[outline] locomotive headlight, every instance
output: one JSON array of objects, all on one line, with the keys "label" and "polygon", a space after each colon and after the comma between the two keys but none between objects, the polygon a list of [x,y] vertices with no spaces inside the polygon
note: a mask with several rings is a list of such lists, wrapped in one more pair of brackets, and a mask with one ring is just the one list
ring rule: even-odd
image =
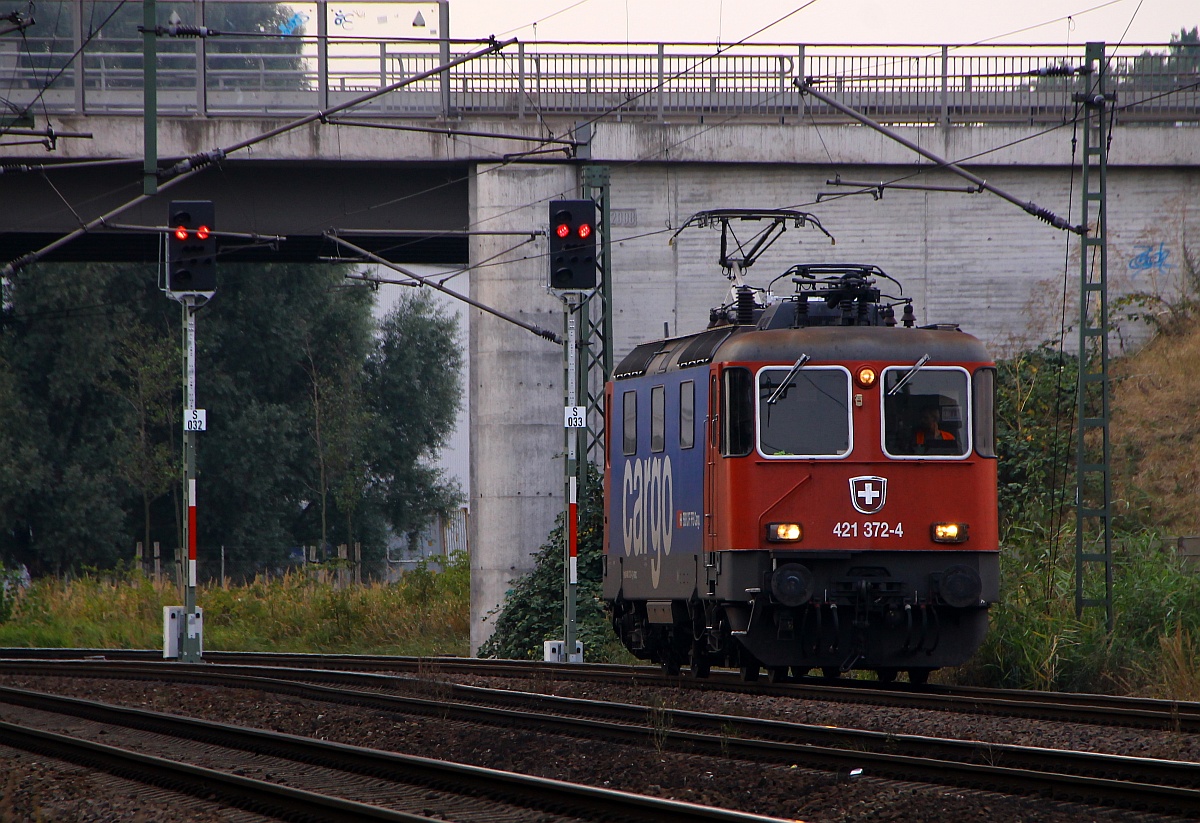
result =
[{"label": "locomotive headlight", "polygon": [[865,366],[858,369],[855,374],[855,379],[859,386],[865,389],[871,388],[875,385],[877,378],[877,373],[873,367]]},{"label": "locomotive headlight", "polygon": [[964,523],[934,523],[931,527],[931,537],[934,542],[943,543],[959,543],[966,542],[968,538],[968,526]]},{"label": "locomotive headlight", "polygon": [[939,596],[947,605],[957,608],[966,608],[978,606],[981,602],[982,582],[977,570],[967,565],[955,564],[944,570],[936,582]]},{"label": "locomotive headlight", "polygon": [[768,542],[799,542],[802,538],[803,532],[802,525],[798,523],[772,523],[767,525],[766,535]]}]

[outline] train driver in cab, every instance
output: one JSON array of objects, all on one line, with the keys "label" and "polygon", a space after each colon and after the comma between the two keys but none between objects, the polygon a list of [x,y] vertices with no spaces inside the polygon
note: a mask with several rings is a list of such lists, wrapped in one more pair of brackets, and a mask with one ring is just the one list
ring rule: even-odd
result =
[{"label": "train driver in cab", "polygon": [[913,435],[914,453],[958,453],[958,446],[954,434],[941,428],[941,417],[939,405],[926,405],[918,413]]}]

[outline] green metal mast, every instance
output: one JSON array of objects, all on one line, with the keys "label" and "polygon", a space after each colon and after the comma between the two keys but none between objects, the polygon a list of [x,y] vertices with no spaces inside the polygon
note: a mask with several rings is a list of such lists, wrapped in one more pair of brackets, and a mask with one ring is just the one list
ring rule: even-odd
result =
[{"label": "green metal mast", "polygon": [[1110,418],[1108,371],[1108,346],[1106,193],[1109,126],[1107,119],[1110,101],[1106,86],[1105,44],[1088,42],[1086,49],[1085,91],[1075,96],[1084,109],[1082,172],[1082,225],[1090,229],[1080,237],[1080,270],[1079,363],[1076,447],[1077,480],[1076,491],[1075,601],[1077,617],[1087,608],[1104,606],[1108,632],[1113,630],[1113,571]]},{"label": "green metal mast", "polygon": [[603,413],[604,387],[613,370],[613,346],[611,304],[612,300],[610,263],[611,245],[610,170],[608,166],[587,166],[582,168],[582,189],[584,197],[589,197],[597,202],[599,218],[598,223],[600,253],[598,261],[599,287],[587,297],[581,336],[582,371],[585,375],[582,394],[589,412],[589,416],[584,454],[585,460],[599,466],[603,466]]},{"label": "green metal mast", "polygon": [[143,127],[144,145],[143,194],[150,195],[157,193],[157,63],[156,4],[155,0],[146,0],[143,4],[143,83],[144,105]]}]

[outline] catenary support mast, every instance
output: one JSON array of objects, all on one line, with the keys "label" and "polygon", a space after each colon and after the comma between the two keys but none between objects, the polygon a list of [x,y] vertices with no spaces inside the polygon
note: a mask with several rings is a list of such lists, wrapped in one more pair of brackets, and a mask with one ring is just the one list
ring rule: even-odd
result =
[{"label": "catenary support mast", "polygon": [[1078,352],[1079,356],[1076,445],[1076,485],[1075,596],[1077,617],[1087,608],[1104,607],[1108,632],[1113,630],[1113,580],[1112,497],[1110,469],[1108,351],[1106,192],[1110,105],[1106,84],[1107,69],[1104,43],[1088,43],[1086,49],[1085,90],[1075,98],[1084,110],[1081,171],[1082,224],[1090,229],[1080,239],[1080,311]]}]

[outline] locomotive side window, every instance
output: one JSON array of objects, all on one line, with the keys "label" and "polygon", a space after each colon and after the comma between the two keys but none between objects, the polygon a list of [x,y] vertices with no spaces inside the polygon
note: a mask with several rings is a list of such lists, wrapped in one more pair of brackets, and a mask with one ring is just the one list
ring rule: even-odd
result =
[{"label": "locomotive side window", "polygon": [[969,374],[959,367],[929,367],[897,366],[884,369],[882,385],[884,450],[891,457],[961,457],[968,454],[972,432],[969,411]]},{"label": "locomotive side window", "polygon": [[622,435],[623,451],[624,455],[634,455],[637,450],[637,396],[635,391],[625,391],[623,395]]},{"label": "locomotive side window", "polygon": [[683,381],[680,386],[679,428],[680,436],[680,448],[685,449],[693,448],[695,441],[695,386],[693,381]]},{"label": "locomotive side window", "polygon": [[651,390],[651,452],[662,452],[665,447],[665,386],[654,386]]},{"label": "locomotive side window", "polygon": [[752,376],[748,369],[737,367],[724,370],[723,391],[723,422],[721,434],[721,453],[725,456],[744,456],[751,452],[754,442],[754,413]]},{"label": "locomotive side window", "polygon": [[974,421],[975,451],[982,457],[996,457],[995,444],[995,369],[983,368],[975,372],[973,379]]},{"label": "locomotive side window", "polygon": [[758,449],[764,457],[843,457],[851,451],[850,397],[850,373],[842,367],[795,367],[782,366],[762,368],[757,375]]}]

